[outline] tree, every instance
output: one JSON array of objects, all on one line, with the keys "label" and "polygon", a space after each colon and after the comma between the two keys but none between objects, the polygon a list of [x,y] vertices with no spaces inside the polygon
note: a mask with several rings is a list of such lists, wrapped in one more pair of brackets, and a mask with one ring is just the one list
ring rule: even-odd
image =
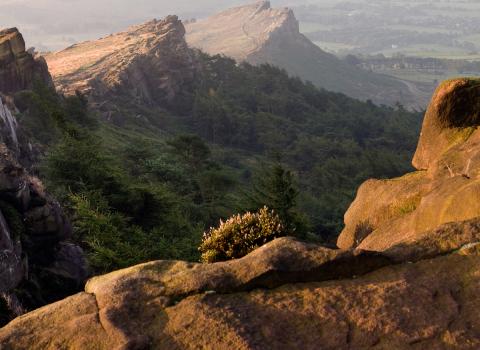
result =
[{"label": "tree", "polygon": [[175,153],[183,159],[191,168],[191,170],[198,170],[209,158],[211,153],[209,148],[201,138],[195,135],[181,135],[176,137],[167,143],[173,148]]},{"label": "tree", "polygon": [[299,192],[294,179],[294,175],[291,171],[286,169],[279,163],[275,163],[273,166],[264,168],[254,182],[253,187],[253,191],[246,195],[251,207],[257,209],[266,206],[276,212],[285,224],[287,230],[292,234],[299,236],[303,236],[307,233],[308,227],[304,216],[299,213],[296,209]]}]

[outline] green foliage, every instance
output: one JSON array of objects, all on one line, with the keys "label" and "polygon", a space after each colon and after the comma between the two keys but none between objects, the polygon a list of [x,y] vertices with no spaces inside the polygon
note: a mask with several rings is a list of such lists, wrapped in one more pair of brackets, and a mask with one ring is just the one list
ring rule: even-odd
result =
[{"label": "green foliage", "polygon": [[69,135],[65,135],[59,142],[49,149],[46,159],[45,166],[45,175],[52,187],[66,189],[76,192],[93,190],[100,186],[103,191],[107,193],[114,193],[121,187],[116,176],[120,172],[114,166],[106,154],[101,151],[102,147],[100,142],[90,135],[83,137],[73,137]]},{"label": "green foliage", "polygon": [[211,154],[209,147],[207,146],[201,138],[195,135],[181,135],[168,142],[169,145],[172,146],[174,152],[194,171],[199,169],[203,166],[210,156]]},{"label": "green foliage", "polygon": [[[137,139],[133,142],[125,142],[124,150],[114,154],[107,149],[97,134],[98,123],[92,123],[88,114],[86,101],[79,95],[56,101],[52,108],[59,111],[59,115],[68,115],[58,128],[62,133],[57,142],[49,147],[41,169],[48,187],[71,210],[76,240],[83,245],[89,256],[89,261],[95,272],[105,272],[155,259],[171,259],[198,260],[198,246],[203,228],[201,220],[195,221],[189,204],[193,201],[189,196],[193,192],[208,189],[208,186],[193,186],[189,183],[183,188],[177,186],[193,173],[205,178],[209,148],[197,137],[182,137],[172,140],[172,145],[164,148],[162,154],[153,144]],[[166,172],[159,170],[160,164],[155,161],[163,156],[174,168],[176,163],[179,171],[171,175],[172,183],[157,174]]]},{"label": "green foliage", "polygon": [[33,90],[29,91],[21,91],[15,94],[15,103],[22,113],[20,116],[20,124],[23,130],[31,140],[34,140],[43,145],[50,145],[60,138],[65,134],[74,135],[82,131],[83,128],[95,128],[98,124],[97,120],[90,115],[87,111],[87,99],[78,92],[75,96],[65,97],[60,97],[53,89],[41,82],[35,81]]},{"label": "green foliage", "polygon": [[79,195],[71,194],[70,201],[75,214],[73,222],[77,240],[84,244],[88,253],[89,262],[95,272],[102,273],[152,260],[163,259],[181,259],[194,261],[198,259],[198,252],[194,251],[200,239],[200,235],[189,229],[187,223],[182,231],[168,230],[166,234],[160,227],[148,231],[130,223],[125,217],[118,212],[111,210],[98,193],[91,193]]},{"label": "green foliage", "polygon": [[68,96],[64,98],[65,117],[77,125],[91,129],[98,127],[98,120],[91,115],[87,110],[88,102],[86,97],[82,95],[77,91],[75,96]]},{"label": "green foliage", "polygon": [[19,121],[25,131],[30,138],[42,144],[49,144],[61,135],[61,131],[59,126],[64,124],[63,115],[63,111],[60,104],[60,98],[56,95],[54,91],[50,89],[43,84],[36,82],[34,91],[24,91],[20,92],[15,95],[15,103],[19,108],[23,112]]},{"label": "green foliage", "polygon": [[[343,226],[343,215],[361,182],[371,177],[394,177],[410,170],[410,160],[416,143],[421,117],[402,108],[380,107],[354,100],[343,95],[319,90],[312,85],[290,77],[283,71],[268,65],[256,66],[236,63],[228,58],[199,54],[203,68],[194,85],[186,87],[182,98],[169,107],[171,112],[146,108],[140,111],[146,118],[138,122],[138,106],[119,105],[119,113],[126,113],[121,128],[109,124],[94,122],[87,110],[86,100],[80,95],[62,98],[40,88],[32,92],[19,94],[18,99],[27,115],[41,112],[47,126],[42,129],[38,120],[27,121],[30,130],[43,129],[46,134],[37,136],[50,145],[42,170],[49,188],[71,208],[77,237],[84,245],[96,270],[102,272],[147,260],[171,258],[198,261],[196,248],[205,229],[237,212],[257,210],[265,205],[274,210],[282,224],[282,234],[293,234],[302,237],[333,240]],[[280,153],[282,162],[261,171],[259,164],[272,164]],[[250,248],[235,248],[235,254],[242,254]]]},{"label": "green foliage", "polygon": [[201,260],[206,263],[210,263],[240,258],[248,254],[268,242],[276,238],[286,235],[287,230],[280,218],[273,210],[264,207],[255,213],[248,212],[243,215],[237,215],[230,218],[226,222],[220,221],[219,228],[212,228],[204,234],[202,243],[199,248],[202,254]]},{"label": "green foliage", "polygon": [[[71,208],[74,215],[75,230],[78,240],[84,242],[90,257],[89,261],[97,272],[104,272],[151,260],[171,258],[190,260],[196,260],[198,256],[194,249],[202,228],[194,226],[188,215],[183,215],[186,206],[177,197],[166,182],[158,181],[153,177],[149,178],[145,169],[137,160],[136,176],[130,176],[127,169],[116,163],[114,158],[108,154],[101,143],[95,141],[92,136],[74,138],[68,135],[63,140],[51,148],[45,161],[44,171],[50,188],[54,188]],[[129,149],[127,153],[134,154],[135,150]],[[144,165],[149,162],[144,159]]]},{"label": "green foliage", "polygon": [[[272,162],[272,155],[281,154],[283,164],[298,176],[297,211],[305,213],[315,233],[320,237],[333,240],[343,227],[343,214],[353,199],[358,186],[368,178],[385,178],[394,177],[412,170],[410,163],[418,137],[421,121],[421,113],[412,113],[399,106],[394,108],[358,101],[341,94],[319,90],[312,85],[290,77],[282,70],[269,65],[253,66],[245,63],[239,64],[228,58],[217,56],[199,55],[204,69],[193,91],[195,98],[191,108],[191,116],[173,120],[174,127],[196,134],[229,155],[219,163],[254,174],[258,163]],[[251,177],[244,179],[244,189],[253,186]],[[214,151],[212,158],[217,157]]]},{"label": "green foliage", "polygon": [[285,169],[280,163],[276,163],[270,167],[263,167],[262,171],[256,175],[253,184],[253,190],[245,196],[250,203],[247,207],[259,208],[266,206],[274,210],[285,224],[285,227],[291,235],[295,235],[301,237],[305,237],[307,233],[308,227],[307,219],[298,212],[297,207],[297,203],[299,191],[295,182],[293,173],[289,170]]}]

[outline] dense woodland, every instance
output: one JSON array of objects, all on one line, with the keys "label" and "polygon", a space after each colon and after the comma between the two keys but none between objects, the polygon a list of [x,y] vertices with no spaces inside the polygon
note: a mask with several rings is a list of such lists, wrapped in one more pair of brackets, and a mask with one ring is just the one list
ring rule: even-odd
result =
[{"label": "dense woodland", "polygon": [[88,109],[86,99],[80,95],[64,98],[40,85],[34,91],[16,94],[16,103],[23,112],[21,126],[43,147],[45,156],[36,171],[69,211],[74,225],[75,239],[86,249],[95,274],[154,259],[183,259],[197,261],[200,257],[199,247],[203,232],[234,214],[267,207],[276,211],[291,229],[292,233],[303,239],[332,243],[342,227],[343,214],[354,197],[357,187],[368,178],[391,178],[411,170],[410,163],[420,128],[421,113],[408,112],[400,106],[393,108],[357,101],[343,95],[320,90],[312,85],[290,77],[283,71],[268,65],[256,67],[246,64],[237,65],[233,60],[223,57],[199,54],[202,69],[196,79],[171,106],[146,111],[142,119],[134,118],[133,106],[122,106],[124,113],[121,125],[102,120],[101,115]]}]

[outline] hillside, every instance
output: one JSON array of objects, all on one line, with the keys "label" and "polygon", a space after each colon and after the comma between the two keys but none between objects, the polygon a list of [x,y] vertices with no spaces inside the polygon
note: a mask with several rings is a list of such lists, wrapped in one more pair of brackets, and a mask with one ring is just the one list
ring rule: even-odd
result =
[{"label": "hillside", "polygon": [[346,94],[359,99],[365,100],[369,99],[378,104],[394,105],[397,101],[408,107],[422,109],[427,105],[429,96],[410,91],[408,86],[394,78],[372,73],[348,64],[332,55],[323,51],[299,32],[299,24],[292,10],[285,8],[272,8],[269,1],[260,1],[253,4],[229,9],[205,19],[186,23],[187,41],[190,46],[198,48],[209,54],[222,54],[233,58],[238,61],[246,61],[254,64],[269,63],[287,70],[289,74],[311,82],[321,88]]},{"label": "hillside", "polygon": [[[147,154],[153,153],[152,158],[146,158],[141,171],[145,173],[151,170],[146,164],[155,163],[170,148],[164,142],[180,134],[192,134],[200,137],[210,145],[211,155],[209,160],[221,165],[225,179],[226,188],[213,196],[214,202],[208,204],[210,213],[199,220],[207,225],[246,207],[242,199],[260,175],[262,167],[279,160],[296,174],[301,192],[298,204],[306,214],[316,236],[326,238],[335,236],[341,228],[343,212],[353,198],[357,186],[369,176],[384,177],[398,175],[410,169],[409,162],[420,125],[420,115],[403,110],[376,106],[371,103],[363,103],[343,95],[316,89],[313,85],[288,77],[286,73],[269,65],[253,66],[249,64],[238,65],[232,59],[207,55],[190,48],[186,45],[182,23],[174,16],[160,21],[152,21],[99,40],[82,43],[46,56],[58,90],[71,95],[76,88],[87,94],[91,109],[104,121],[109,121],[99,133],[106,146],[118,155],[118,149],[135,148],[145,140],[152,145]],[[163,178],[157,177],[152,181],[163,183]],[[206,169],[213,169],[205,161]],[[168,169],[155,169],[161,173]]]},{"label": "hillside", "polygon": [[[365,184],[346,218],[347,228],[352,224],[352,209],[363,208],[356,226],[364,228],[367,221],[373,227],[348,246],[342,236],[338,244],[346,249],[332,249],[287,238],[276,239],[241,259],[213,264],[186,263],[179,261],[158,261],[136,266],[91,279],[81,293],[18,318],[0,330],[0,342],[10,349],[98,348],[195,349],[214,345],[220,348],[251,349],[318,348],[409,349],[439,348],[475,349],[480,346],[480,324],[478,290],[480,285],[479,256],[480,227],[478,206],[468,206],[475,203],[478,172],[478,102],[480,97],[478,81],[462,79],[445,83],[437,90],[425,119],[414,163],[420,170],[403,178]],[[398,197],[398,193],[408,198],[411,193],[420,198],[418,207]],[[389,191],[395,186],[404,188],[401,192]],[[391,208],[394,218],[381,208]],[[428,184],[419,191],[415,190],[422,182]],[[417,230],[409,229],[413,221]],[[447,218],[432,214],[452,215]]]}]

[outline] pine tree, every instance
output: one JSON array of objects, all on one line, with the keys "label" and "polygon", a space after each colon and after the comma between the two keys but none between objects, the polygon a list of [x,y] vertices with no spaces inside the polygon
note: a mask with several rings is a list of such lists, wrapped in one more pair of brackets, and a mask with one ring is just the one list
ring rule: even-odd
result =
[{"label": "pine tree", "polygon": [[294,175],[290,170],[286,169],[279,163],[275,163],[273,166],[264,168],[258,178],[254,181],[253,190],[247,194],[250,209],[257,209],[266,206],[276,212],[284,223],[288,231],[292,234],[298,236],[304,236],[307,232],[307,224],[304,215],[300,214],[296,209],[299,192],[296,184]]}]

